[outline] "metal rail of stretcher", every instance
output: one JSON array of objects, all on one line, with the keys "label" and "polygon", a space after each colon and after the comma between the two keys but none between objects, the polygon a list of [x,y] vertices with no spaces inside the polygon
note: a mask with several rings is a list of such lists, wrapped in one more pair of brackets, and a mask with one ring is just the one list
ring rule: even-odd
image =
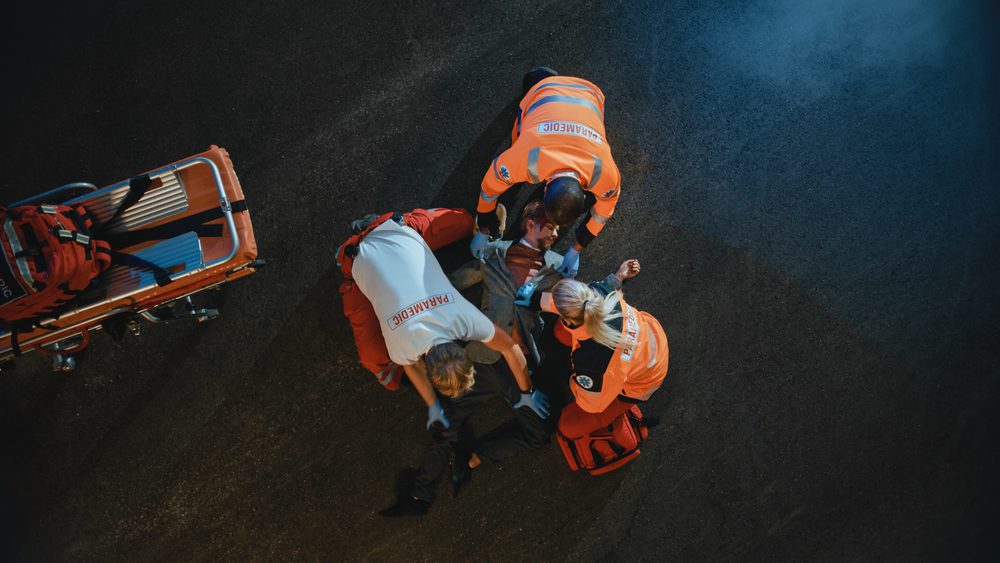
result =
[{"label": "metal rail of stretcher", "polygon": [[[171,276],[172,284],[229,261],[240,251],[240,241],[229,200],[217,165],[210,159],[203,157],[194,157],[156,169],[148,173],[151,178],[173,175],[184,196],[183,206],[173,202],[167,202],[167,214],[150,213],[142,204],[161,196],[162,188],[146,194],[108,228],[113,233],[129,231],[183,211],[187,209],[187,191],[179,174],[181,170],[200,165],[208,166],[219,197],[219,203],[229,234],[231,249],[226,255]],[[129,181],[126,180],[67,201],[63,204],[84,204],[108,195],[105,205],[88,207],[99,222],[111,216],[128,191]],[[40,341],[56,342],[53,336],[63,332],[66,338],[77,334],[80,329],[95,322],[123,312],[136,312],[141,314],[164,303],[160,302],[153,307],[137,311],[132,307],[120,307],[107,310],[96,316],[87,318],[71,325],[59,328],[52,332],[25,339],[20,342],[21,348],[27,348]],[[44,320],[39,324],[46,326],[62,318],[80,315],[142,293],[156,284],[143,284],[123,293],[110,295],[102,299],[88,302],[78,307],[61,313],[59,317]],[[9,205],[14,207],[28,201],[40,199],[62,188],[56,189]],[[12,345],[0,349],[0,356],[12,351]],[[102,282],[110,270],[101,277]],[[0,335],[7,335],[9,331],[3,331]],[[182,235],[169,240],[181,239]],[[171,301],[185,297],[181,295]],[[200,288],[192,292],[200,291],[205,288]]]}]

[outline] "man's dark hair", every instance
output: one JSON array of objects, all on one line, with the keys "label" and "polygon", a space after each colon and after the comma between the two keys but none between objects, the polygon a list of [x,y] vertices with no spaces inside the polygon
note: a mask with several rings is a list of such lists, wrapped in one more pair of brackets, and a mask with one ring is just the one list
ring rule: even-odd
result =
[{"label": "man's dark hair", "polygon": [[526,233],[528,229],[528,221],[530,220],[536,223],[536,225],[542,225],[549,222],[542,200],[535,200],[528,203],[524,208],[522,212],[520,225],[521,233]]},{"label": "man's dark hair", "polygon": [[574,222],[584,209],[586,197],[578,180],[569,176],[560,176],[549,181],[545,186],[544,205],[546,213],[550,221],[559,226],[565,226]]}]

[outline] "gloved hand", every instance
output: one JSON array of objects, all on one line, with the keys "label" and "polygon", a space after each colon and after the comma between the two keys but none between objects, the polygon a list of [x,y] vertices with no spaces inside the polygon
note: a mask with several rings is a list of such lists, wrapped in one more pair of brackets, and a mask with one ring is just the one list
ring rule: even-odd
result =
[{"label": "gloved hand", "polygon": [[334,254],[336,265],[338,268],[342,266],[341,262],[339,261],[342,248],[343,248],[346,243],[346,241],[340,245],[336,250]]},{"label": "gloved hand", "polygon": [[562,264],[557,270],[562,276],[569,278],[574,278],[577,274],[579,267],[579,252],[572,247],[565,254]]},{"label": "gloved hand", "polygon": [[549,402],[547,396],[539,390],[535,389],[528,393],[522,392],[519,400],[511,406],[516,409],[523,407],[527,407],[534,411],[540,418],[545,419],[549,416]]},{"label": "gloved hand", "polygon": [[524,307],[530,307],[532,297],[538,284],[533,280],[527,282],[520,287],[518,289],[515,295],[515,304]]},{"label": "gloved hand", "polygon": [[428,407],[428,414],[427,429],[431,429],[434,423],[439,422],[446,429],[450,429],[450,424],[445,415],[445,411],[437,398],[434,403]]},{"label": "gloved hand", "polygon": [[472,239],[470,246],[471,254],[477,259],[481,261],[485,261],[489,241],[489,237],[485,234],[477,230]]}]

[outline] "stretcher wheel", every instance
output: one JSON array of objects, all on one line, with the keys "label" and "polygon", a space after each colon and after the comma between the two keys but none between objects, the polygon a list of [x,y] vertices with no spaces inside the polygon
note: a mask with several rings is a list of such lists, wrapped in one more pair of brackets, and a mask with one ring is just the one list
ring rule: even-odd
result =
[{"label": "stretcher wheel", "polygon": [[58,372],[67,372],[74,371],[77,366],[77,359],[72,355],[55,354],[53,357],[53,371]]},{"label": "stretcher wheel", "polygon": [[[194,303],[193,296],[188,296],[181,300],[165,304],[140,314],[144,318],[149,321],[155,323],[161,323],[183,318],[192,318],[199,323],[213,320],[219,316],[220,312],[218,307],[206,306],[200,306]],[[202,295],[207,299],[208,295],[203,293]]]},{"label": "stretcher wheel", "polygon": [[216,319],[220,314],[219,309],[202,309],[197,312],[193,314],[193,316],[197,322],[202,323],[210,321]]},{"label": "stretcher wheel", "polygon": [[40,346],[39,351],[52,356],[53,364],[53,371],[58,372],[67,372],[75,370],[78,364],[78,359],[80,355],[87,347],[90,341],[90,335],[89,330],[83,329],[80,333],[52,344]]}]

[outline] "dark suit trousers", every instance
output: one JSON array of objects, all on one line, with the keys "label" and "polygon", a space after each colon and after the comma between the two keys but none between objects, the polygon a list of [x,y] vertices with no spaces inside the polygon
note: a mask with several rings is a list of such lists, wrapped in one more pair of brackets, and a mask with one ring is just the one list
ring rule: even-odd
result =
[{"label": "dark suit trousers", "polygon": [[[425,455],[418,475],[415,479],[411,491],[412,496],[428,501],[433,500],[435,490],[456,445],[472,443],[471,428],[467,420],[479,406],[499,394],[511,405],[520,399],[520,392],[506,362],[502,359],[493,364],[476,364],[475,386],[457,399],[440,398],[451,427],[446,429],[435,428],[432,432],[433,444]],[[556,417],[557,411],[550,414],[548,421],[542,419],[528,407],[513,410],[514,418],[484,436],[473,445],[472,450],[485,460],[500,462],[528,449],[537,448],[547,443],[553,427],[552,419]]]}]

